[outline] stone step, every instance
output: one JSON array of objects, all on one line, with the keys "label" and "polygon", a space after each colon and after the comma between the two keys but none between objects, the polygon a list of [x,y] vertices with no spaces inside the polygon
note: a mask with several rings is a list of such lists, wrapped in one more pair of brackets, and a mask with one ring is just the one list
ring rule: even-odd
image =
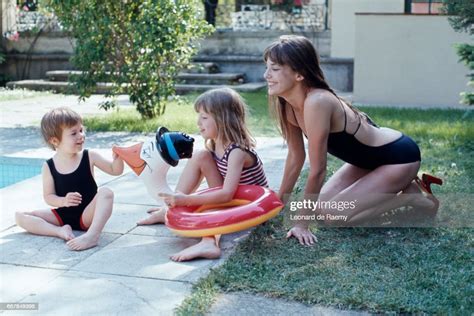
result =
[{"label": "stone step", "polygon": [[245,82],[245,75],[242,73],[216,73],[212,74],[202,73],[180,73],[177,78],[180,81],[187,84],[219,84],[231,84],[229,85],[241,84]]},{"label": "stone step", "polygon": [[[235,84],[244,83],[245,79],[245,75],[242,73],[191,73],[183,72],[177,75],[177,79],[185,83],[196,84]],[[79,75],[83,73],[81,71],[63,70],[56,70],[54,71],[47,71],[46,76],[48,80],[57,82],[68,81],[70,75]]]},{"label": "stone step", "polygon": [[68,81],[70,75],[78,75],[82,74],[82,71],[64,70],[55,70],[53,71],[47,71],[46,74],[47,79],[51,81],[60,82]]},{"label": "stone step", "polygon": [[239,92],[254,92],[262,89],[267,86],[266,82],[251,82],[235,85],[221,85],[199,84],[178,84],[175,86],[178,94],[184,94],[192,92],[201,92],[216,88],[227,87],[231,88]]},{"label": "stone step", "polygon": [[[21,81],[13,81],[7,83],[7,88],[21,88],[38,91],[51,91],[59,93],[74,93],[74,88],[72,84],[68,82],[40,80],[23,80]],[[259,90],[267,86],[265,82],[252,82],[248,83],[233,85],[222,85],[200,84],[177,84],[175,86],[177,94],[184,94],[192,92],[200,92],[221,87],[230,87],[240,92],[251,92]],[[98,94],[104,94],[110,91],[113,87],[112,83],[98,83],[95,93]]]},{"label": "stone step", "polygon": [[191,73],[219,73],[219,67],[216,63],[212,62],[192,62],[194,63],[190,63],[186,70],[186,72]]}]

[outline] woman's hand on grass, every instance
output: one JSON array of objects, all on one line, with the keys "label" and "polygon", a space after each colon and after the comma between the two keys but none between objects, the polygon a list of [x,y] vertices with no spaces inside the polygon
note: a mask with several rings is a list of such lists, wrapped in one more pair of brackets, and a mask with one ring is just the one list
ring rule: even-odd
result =
[{"label": "woman's hand on grass", "polygon": [[289,230],[286,237],[288,238],[293,237],[295,237],[300,243],[302,245],[312,246],[317,240],[316,236],[313,234],[311,232],[308,228],[306,228],[298,226],[295,226]]}]

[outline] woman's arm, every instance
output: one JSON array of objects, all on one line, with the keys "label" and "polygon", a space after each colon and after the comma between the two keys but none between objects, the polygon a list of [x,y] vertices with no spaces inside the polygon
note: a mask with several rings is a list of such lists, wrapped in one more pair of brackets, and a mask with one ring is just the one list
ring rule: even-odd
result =
[{"label": "woman's arm", "polygon": [[304,142],[303,138],[302,131],[299,127],[289,123],[287,127],[288,134],[287,135],[288,152],[286,160],[282,179],[279,190],[278,195],[281,200],[285,200],[292,191],[295,185],[304,164],[305,158],[305,153]]},{"label": "woman's arm", "polygon": [[160,194],[160,195],[170,207],[182,205],[195,205],[214,204],[225,203],[231,201],[239,184],[242,172],[246,158],[250,155],[238,147],[230,152],[228,159],[227,173],[222,188],[218,190],[204,194],[196,195],[174,194]]},{"label": "woman's arm", "polygon": [[[327,140],[329,135],[331,122],[332,110],[332,100],[325,96],[315,95],[311,95],[305,100],[304,109],[304,122],[308,138],[308,154],[310,162],[310,168],[304,192],[304,198],[307,199],[315,198],[320,192],[325,178],[327,161]],[[297,221],[294,226],[287,234],[287,238],[294,236],[303,245],[312,245],[318,240],[308,229],[309,221]],[[300,209],[297,215],[312,215],[313,210]]]},{"label": "woman's arm", "polygon": [[306,198],[319,194],[323,185],[326,173],[327,163],[327,144],[330,131],[333,106],[332,105],[332,99],[325,95],[316,95],[307,97],[304,107],[304,119],[308,140],[308,152],[310,168],[304,192]]},{"label": "woman's arm", "polygon": [[124,167],[124,163],[123,161],[117,154],[113,153],[113,161],[108,160],[98,153],[94,151],[89,151],[89,157],[92,165],[97,167],[101,170],[111,175],[120,175],[123,173]]}]

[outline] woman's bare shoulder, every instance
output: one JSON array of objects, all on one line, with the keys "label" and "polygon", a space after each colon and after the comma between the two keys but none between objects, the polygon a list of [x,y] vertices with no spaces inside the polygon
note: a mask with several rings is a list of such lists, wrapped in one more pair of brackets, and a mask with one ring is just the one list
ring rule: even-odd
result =
[{"label": "woman's bare shoulder", "polygon": [[339,100],[334,94],[329,91],[322,89],[312,89],[307,95],[305,102],[305,107],[314,108],[314,109],[332,111],[333,108],[339,104]]}]

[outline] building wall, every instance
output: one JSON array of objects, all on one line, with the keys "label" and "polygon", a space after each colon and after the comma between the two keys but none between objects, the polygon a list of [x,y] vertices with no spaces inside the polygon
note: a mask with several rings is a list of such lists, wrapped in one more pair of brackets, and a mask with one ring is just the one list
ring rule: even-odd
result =
[{"label": "building wall", "polygon": [[361,12],[372,13],[382,12],[385,13],[404,13],[404,0],[332,0],[331,7],[331,43],[330,56],[340,58],[354,58],[355,36],[355,13]]},{"label": "building wall", "polygon": [[374,14],[356,14],[356,24],[354,71],[354,101],[358,103],[392,105],[429,105],[450,106],[459,105],[459,93],[468,90],[467,83],[468,68],[461,64],[453,46],[455,43],[474,42],[467,33],[455,33],[448,21],[446,16],[428,15]]}]

